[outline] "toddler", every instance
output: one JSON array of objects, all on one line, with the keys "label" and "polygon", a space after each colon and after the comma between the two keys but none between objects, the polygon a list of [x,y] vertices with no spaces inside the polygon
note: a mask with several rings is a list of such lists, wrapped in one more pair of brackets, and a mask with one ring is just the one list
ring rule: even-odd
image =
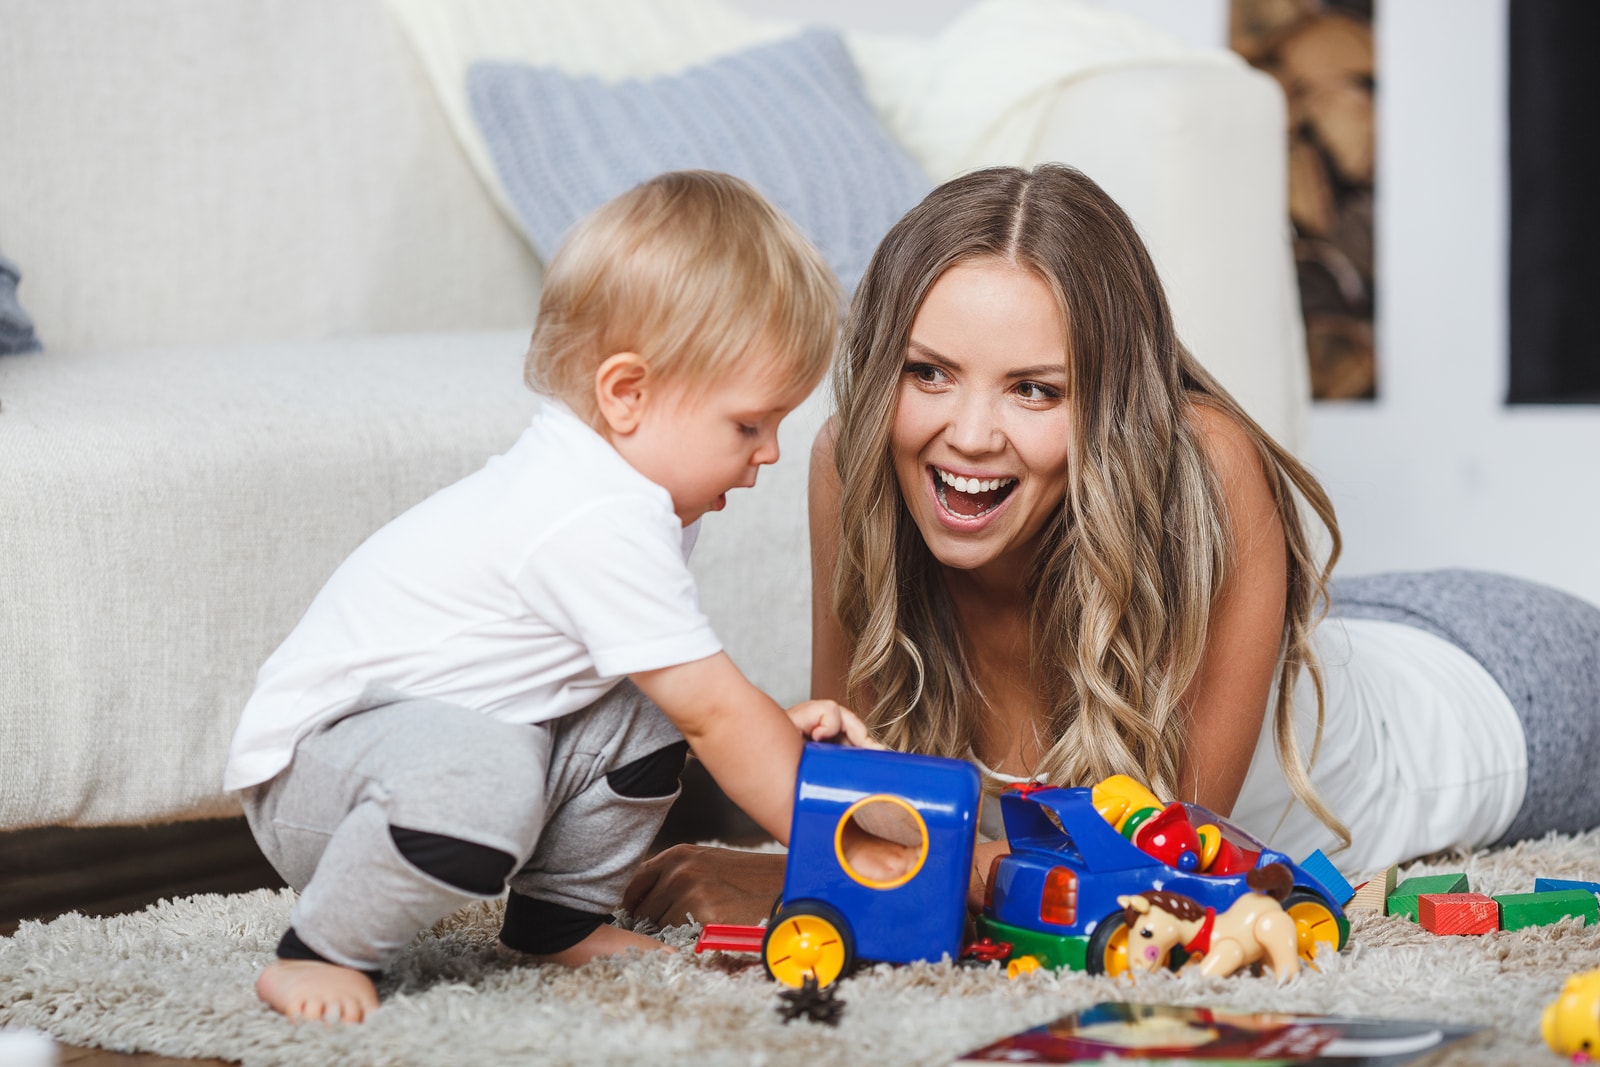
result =
[{"label": "toddler", "polygon": [[[509,893],[500,941],[512,949],[568,964],[660,942],[606,923],[672,802],[690,748],[731,798],[780,841],[787,838],[797,765],[805,736],[871,743],[858,719],[831,701],[807,701],[785,712],[741,675],[700,610],[687,558],[701,519],[778,458],[777,425],[820,381],[836,338],[840,294],[827,268],[798,232],[745,183],[724,175],[692,171],[662,175],[609,202],[579,225],[549,266],[527,360],[527,381],[544,395],[531,424],[509,451],[380,528],[337,569],[291,634],[264,664],[233,741],[224,786],[240,793],[249,823],[266,856],[299,894],[277,954],[256,983],[260,997],[288,1017],[360,1020],[379,1004],[373,980],[416,935],[467,902]],[[851,862],[893,875],[908,858],[887,841],[865,839]]]}]

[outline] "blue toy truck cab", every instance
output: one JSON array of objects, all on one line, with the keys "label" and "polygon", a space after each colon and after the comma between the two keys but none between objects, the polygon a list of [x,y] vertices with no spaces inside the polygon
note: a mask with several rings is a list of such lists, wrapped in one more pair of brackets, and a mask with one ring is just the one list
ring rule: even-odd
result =
[{"label": "blue toy truck cab", "polygon": [[[766,932],[761,952],[769,974],[784,984],[798,989],[811,976],[822,989],[847,972],[857,959],[900,963],[960,956],[977,827],[981,784],[975,769],[961,761],[808,742],[800,764],[783,892]],[[841,842],[851,821],[861,829],[918,850],[911,870],[893,881],[879,882],[851,869]]]},{"label": "blue toy truck cab", "polygon": [[[987,900],[978,924],[979,935],[1009,946],[1009,959],[1029,958],[1036,964],[1114,974],[1126,971],[1127,929],[1117,897],[1160,889],[1186,896],[1221,912],[1249,890],[1245,872],[1210,874],[1169,865],[1137,847],[1096,811],[1088,788],[1036,787],[1004,793],[1000,800],[1011,854],[997,858],[987,880]],[[1185,805],[1193,821],[1216,824],[1235,845],[1256,854],[1252,867],[1283,863],[1293,876],[1294,891],[1281,903],[1297,924],[1302,957],[1309,960],[1323,943],[1340,950],[1348,938],[1348,922],[1327,888],[1285,854],[1268,849],[1245,832],[1197,805]]]}]

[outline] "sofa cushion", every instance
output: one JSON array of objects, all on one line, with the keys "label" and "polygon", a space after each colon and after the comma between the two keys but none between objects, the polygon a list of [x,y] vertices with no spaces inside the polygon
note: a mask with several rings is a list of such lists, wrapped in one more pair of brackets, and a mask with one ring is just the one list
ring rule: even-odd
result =
[{"label": "sofa cushion", "polygon": [[0,354],[10,354],[35,351],[41,348],[31,320],[20,304],[17,294],[20,273],[14,263],[0,254]]},{"label": "sofa cushion", "polygon": [[468,92],[473,112],[500,179],[536,252],[547,263],[571,225],[610,198],[662,171],[690,168],[721,170],[745,178],[791,217],[818,247],[848,290],[854,287],[882,235],[932,184],[916,163],[884,130],[865,95],[860,77],[840,36],[832,31],[814,30],[715,59],[677,74],[609,83],[597,77],[511,62],[481,61],[469,68]]}]

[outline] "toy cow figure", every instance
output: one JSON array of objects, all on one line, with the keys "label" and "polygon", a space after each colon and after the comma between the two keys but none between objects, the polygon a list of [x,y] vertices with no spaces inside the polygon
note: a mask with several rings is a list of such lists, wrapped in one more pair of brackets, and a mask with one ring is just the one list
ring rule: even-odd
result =
[{"label": "toy cow figure", "polygon": [[1128,926],[1128,967],[1135,971],[1152,971],[1166,966],[1172,949],[1180,946],[1193,959],[1198,958],[1201,975],[1224,976],[1261,961],[1280,982],[1299,972],[1298,933],[1295,921],[1280,905],[1293,888],[1293,876],[1285,865],[1274,863],[1250,872],[1246,881],[1252,889],[1220,914],[1188,897],[1163,890],[1118,897]]}]

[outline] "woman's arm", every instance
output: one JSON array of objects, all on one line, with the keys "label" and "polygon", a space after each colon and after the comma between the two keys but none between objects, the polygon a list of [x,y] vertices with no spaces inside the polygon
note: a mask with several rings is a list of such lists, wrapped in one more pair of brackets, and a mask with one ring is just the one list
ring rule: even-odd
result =
[{"label": "woman's arm", "polygon": [[842,629],[833,606],[833,578],[839,550],[840,484],[834,462],[836,418],[830,418],[817,435],[811,453],[808,489],[808,507],[811,560],[812,642],[811,693],[813,698],[826,698],[844,703],[849,656]]},{"label": "woman's arm", "polygon": [[1196,405],[1192,417],[1205,453],[1219,481],[1226,502],[1232,547],[1231,564],[1210,618],[1208,639],[1198,670],[1184,697],[1188,713],[1187,734],[1179,769],[1180,795],[1225,815],[1233,809],[1256,748],[1280,654],[1287,597],[1287,545],[1277,505],[1252,439],[1230,416],[1204,405]]}]

